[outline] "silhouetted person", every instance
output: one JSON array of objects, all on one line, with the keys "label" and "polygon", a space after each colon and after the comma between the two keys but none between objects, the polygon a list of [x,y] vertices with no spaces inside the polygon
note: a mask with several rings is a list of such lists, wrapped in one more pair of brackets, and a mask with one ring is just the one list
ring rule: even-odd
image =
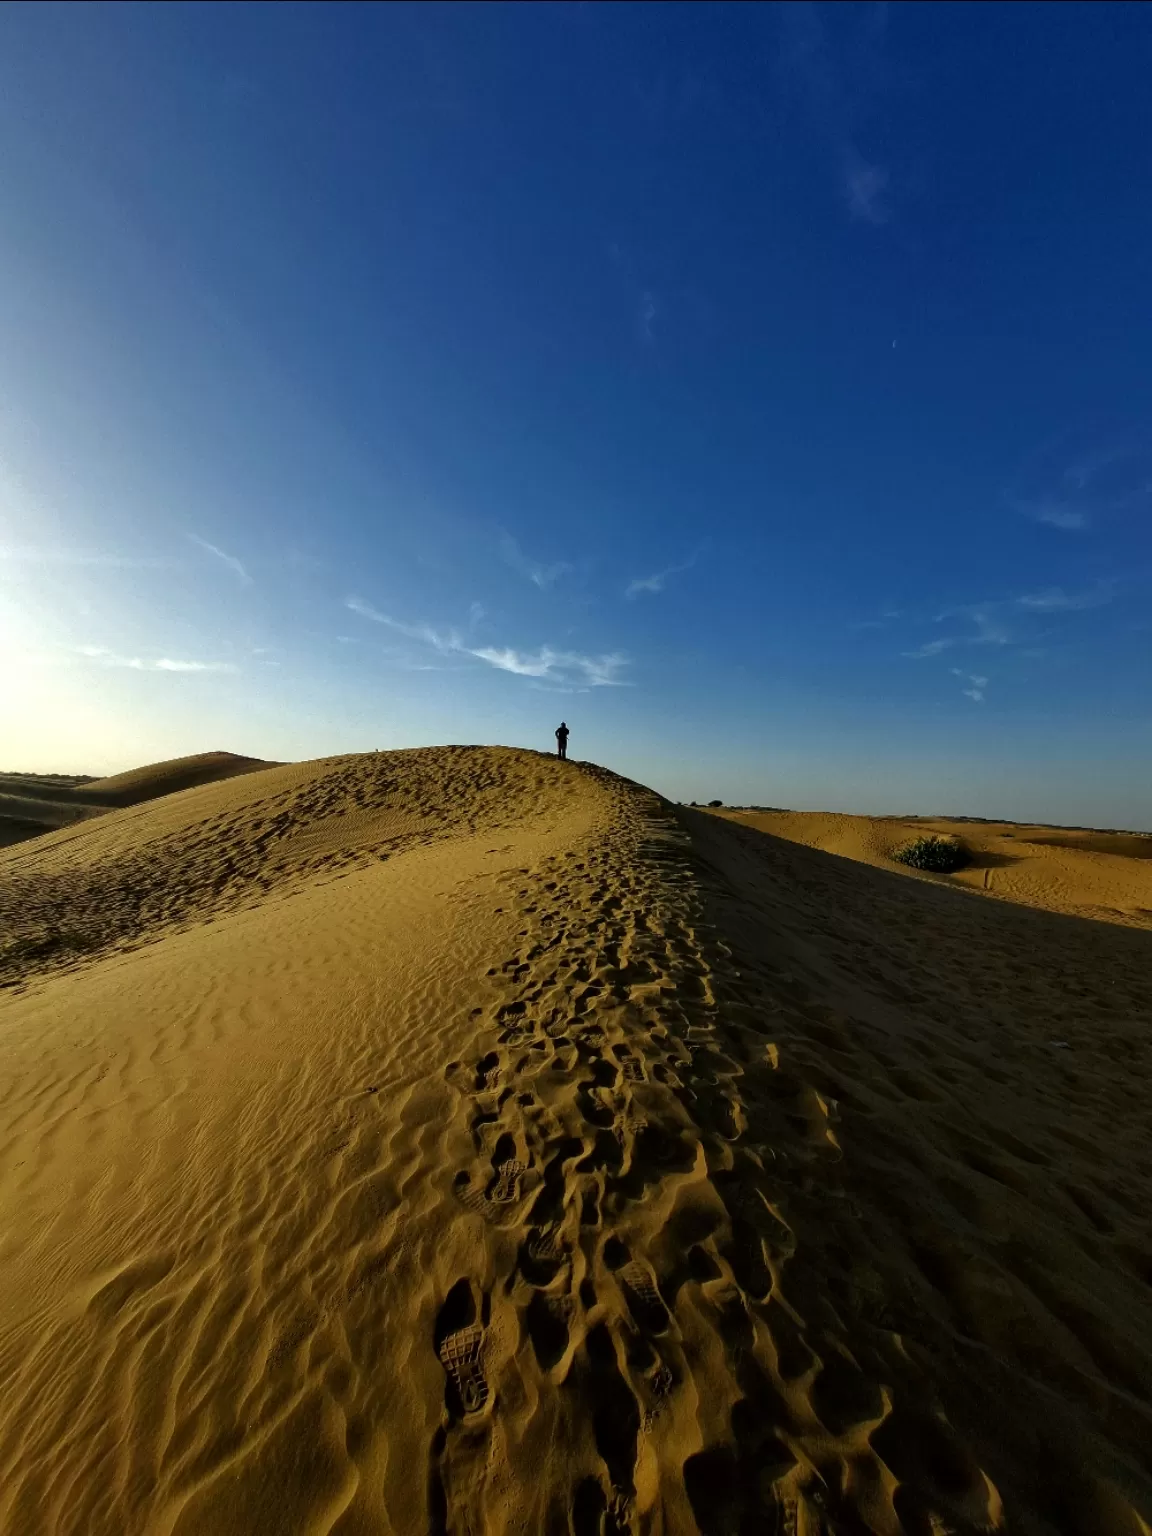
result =
[{"label": "silhouetted person", "polygon": [[569,730],[565,722],[561,722],[561,725],[556,729],[555,734],[557,742],[557,752],[560,759],[566,759]]}]

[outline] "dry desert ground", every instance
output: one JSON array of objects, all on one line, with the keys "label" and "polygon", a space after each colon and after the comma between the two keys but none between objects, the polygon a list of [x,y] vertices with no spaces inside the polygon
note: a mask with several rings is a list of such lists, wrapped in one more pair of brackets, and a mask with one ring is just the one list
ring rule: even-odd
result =
[{"label": "dry desert ground", "polygon": [[964,823],[976,862],[948,878],[901,871],[889,854],[921,822],[693,812],[600,768],[513,748],[438,747],[269,766],[220,754],[93,783],[38,780],[41,802],[96,810],[0,850],[0,1530],[13,1536],[487,1536],[616,1534],[1148,1536],[1152,1519],[1152,864],[1138,838]]}]

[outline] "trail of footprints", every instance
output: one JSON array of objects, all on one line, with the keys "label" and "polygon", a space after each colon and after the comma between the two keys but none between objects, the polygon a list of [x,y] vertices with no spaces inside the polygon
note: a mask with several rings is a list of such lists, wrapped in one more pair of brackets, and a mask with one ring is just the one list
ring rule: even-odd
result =
[{"label": "trail of footprints", "polygon": [[[887,1467],[870,1437],[893,1423],[890,1391],[854,1357],[836,1317],[809,1306],[811,1274],[786,1291],[782,1278],[798,1247],[786,1211],[792,1198],[821,1201],[837,1215],[835,1105],[783,1071],[762,1009],[740,1001],[740,982],[719,942],[698,931],[693,872],[674,824],[654,797],[645,818],[625,805],[624,822],[579,862],[555,861],[517,891],[527,921],[521,951],[488,974],[505,996],[488,1014],[496,1039],[475,1061],[450,1063],[446,1076],[465,1100],[476,1157],[453,1178],[462,1211],[481,1221],[497,1282],[486,1291],[461,1275],[440,1310],[434,1340],[445,1378],[445,1419],[429,1453],[433,1530],[504,1529],[486,1508],[485,1452],[503,1408],[518,1427],[499,1436],[514,1477],[532,1487],[533,1422],[565,1444],[570,1487],[548,1489],[538,1528],[582,1535],[662,1529],[803,1532],[881,1529],[955,1533],[994,1529],[997,1496],[927,1400],[900,1412],[922,1454],[891,1453],[899,1472]],[[499,1348],[488,1347],[492,1315],[504,1317]],[[865,1522],[882,1504],[889,1511],[881,1528]]]}]

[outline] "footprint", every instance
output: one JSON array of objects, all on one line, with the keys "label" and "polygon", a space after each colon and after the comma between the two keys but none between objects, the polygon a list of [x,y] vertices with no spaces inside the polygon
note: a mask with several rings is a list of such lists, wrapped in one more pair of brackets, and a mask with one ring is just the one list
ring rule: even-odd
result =
[{"label": "footprint", "polygon": [[472,1186],[470,1175],[463,1170],[455,1175],[453,1183],[453,1193],[465,1208],[479,1215],[485,1215],[487,1210],[487,1201],[484,1193]]},{"label": "footprint", "polygon": [[450,1412],[479,1413],[490,1395],[484,1376],[484,1330],[476,1312],[476,1299],[468,1279],[458,1279],[439,1310],[435,1332],[436,1352],[449,1382],[445,1395]]},{"label": "footprint", "polygon": [[526,1170],[526,1165],[517,1159],[510,1159],[497,1166],[495,1176],[487,1192],[487,1198],[494,1203],[507,1204],[517,1200],[520,1192],[519,1186],[521,1177]]},{"label": "footprint", "polygon": [[518,1158],[515,1139],[505,1132],[499,1137],[492,1156],[494,1175],[487,1188],[486,1195],[490,1201],[501,1204],[507,1204],[517,1199],[520,1192],[519,1186],[521,1177],[527,1170],[525,1163]]},{"label": "footprint", "polygon": [[498,1084],[500,1076],[500,1058],[494,1050],[481,1058],[477,1065],[475,1083],[476,1091],[481,1092],[492,1089]]},{"label": "footprint", "polygon": [[639,1082],[645,1080],[644,1068],[640,1060],[629,1051],[623,1048],[618,1048],[616,1053],[624,1078],[632,1082]]},{"label": "footprint", "polygon": [[446,1336],[439,1345],[438,1353],[463,1413],[467,1415],[481,1411],[489,1398],[489,1386],[483,1374],[482,1363],[484,1331],[478,1324],[471,1324]]},{"label": "footprint", "polygon": [[618,1270],[617,1277],[624,1288],[630,1311],[640,1327],[647,1332],[657,1334],[667,1331],[670,1321],[667,1309],[661,1298],[652,1274],[642,1262],[633,1259]]}]

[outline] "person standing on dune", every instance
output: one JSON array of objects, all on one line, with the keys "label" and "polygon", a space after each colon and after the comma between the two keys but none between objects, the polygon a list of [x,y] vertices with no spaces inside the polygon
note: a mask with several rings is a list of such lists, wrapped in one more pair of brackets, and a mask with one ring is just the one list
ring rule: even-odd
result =
[{"label": "person standing on dune", "polygon": [[557,742],[557,754],[560,759],[566,759],[569,730],[566,724],[562,721],[560,725],[555,731],[555,735]]}]

